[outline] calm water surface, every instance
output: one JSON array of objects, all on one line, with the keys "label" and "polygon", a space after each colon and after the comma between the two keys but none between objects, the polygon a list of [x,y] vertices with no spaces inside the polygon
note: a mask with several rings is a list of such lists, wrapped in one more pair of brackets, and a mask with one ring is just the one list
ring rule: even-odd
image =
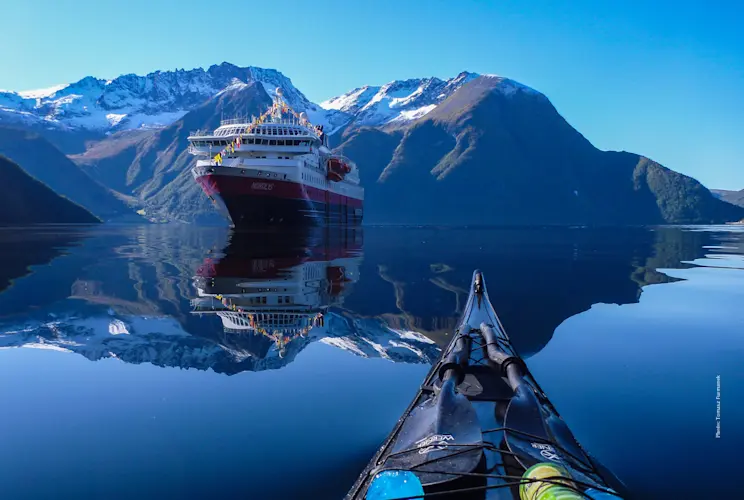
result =
[{"label": "calm water surface", "polygon": [[[341,498],[405,409],[451,332],[463,307],[473,268],[485,271],[491,297],[513,342],[582,444],[616,473],[639,498],[708,498],[738,492],[740,452],[744,439],[744,229],[735,227],[632,229],[367,229],[354,232],[324,231],[305,234],[234,234],[215,228],[105,226],[94,228],[0,229],[0,439],[1,498]],[[716,437],[717,376],[720,380],[720,438]]]}]

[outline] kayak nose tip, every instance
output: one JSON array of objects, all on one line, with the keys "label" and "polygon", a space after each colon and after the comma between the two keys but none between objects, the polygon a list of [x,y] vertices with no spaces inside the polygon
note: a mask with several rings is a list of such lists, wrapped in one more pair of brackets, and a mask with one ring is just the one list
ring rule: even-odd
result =
[{"label": "kayak nose tip", "polygon": [[475,269],[473,276],[473,281],[472,286],[476,293],[480,293],[483,290],[484,280],[482,272],[478,269]]}]

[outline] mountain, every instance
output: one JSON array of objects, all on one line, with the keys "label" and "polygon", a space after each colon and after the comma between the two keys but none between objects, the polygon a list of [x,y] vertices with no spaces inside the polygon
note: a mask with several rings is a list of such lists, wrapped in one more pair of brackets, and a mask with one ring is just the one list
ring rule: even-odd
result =
[{"label": "mountain", "polygon": [[[351,157],[362,159],[374,180],[367,177],[365,206],[366,222],[373,223],[442,224],[608,224],[709,223],[741,219],[744,210],[717,199],[696,180],[672,171],[642,156],[630,153],[600,151],[568,124],[544,95],[509,79],[485,75],[464,84],[427,114],[402,128],[347,131],[337,150]],[[365,160],[369,155],[375,155],[375,161]]]},{"label": "mountain", "polygon": [[718,198],[738,206],[744,207],[744,189],[738,191],[722,190],[714,189],[710,191]]},{"label": "mountain", "polygon": [[25,172],[47,185],[57,193],[73,201],[104,220],[120,218],[124,216],[134,216],[133,211],[123,202],[115,197],[109,189],[94,181],[66,156],[45,139],[37,133],[19,129],[0,126],[0,153],[20,165]]},{"label": "mountain", "polygon": [[0,184],[0,224],[24,225],[29,224],[56,223],[95,223],[101,221],[82,207],[60,196],[45,185],[27,174],[16,164],[0,155],[0,175],[4,181]]},{"label": "mountain", "polygon": [[190,70],[158,71],[142,76],[132,74],[122,75],[110,81],[89,76],[75,83],[39,90],[20,92],[0,91],[0,121],[24,123],[28,125],[43,125],[47,127],[77,131],[114,132],[119,130],[161,128],[169,125],[232,85],[243,83],[258,82],[271,94],[278,87],[282,88],[286,101],[296,109],[306,112],[316,122],[324,122],[324,117],[334,115],[312,103],[294,87],[289,79],[276,70],[251,67],[241,68],[228,63],[223,63],[204,70],[200,68]]},{"label": "mountain", "polygon": [[324,125],[335,148],[357,161],[366,191],[365,220],[370,223],[439,224],[622,224],[707,223],[742,219],[743,211],[717,199],[698,182],[634,153],[600,151],[568,124],[542,93],[507,78],[464,72],[451,79],[427,78],[396,81],[380,86],[363,86],[317,105],[311,102],[280,71],[222,63],[203,70],[156,72],[145,76],[125,75],[110,81],[88,77],[73,84],[40,91],[0,93],[0,120],[14,120],[39,132],[60,147],[95,181],[111,189],[153,221],[224,222],[193,181],[189,171],[195,160],[185,151],[190,130],[215,128],[223,116],[259,114],[269,103],[277,87],[281,87],[288,103],[298,111],[306,111],[313,122]]}]

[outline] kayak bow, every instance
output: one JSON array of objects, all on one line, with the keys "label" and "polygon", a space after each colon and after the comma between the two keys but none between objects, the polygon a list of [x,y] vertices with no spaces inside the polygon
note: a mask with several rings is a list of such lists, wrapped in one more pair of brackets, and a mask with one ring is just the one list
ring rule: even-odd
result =
[{"label": "kayak bow", "polygon": [[475,270],[465,311],[452,340],[426,378],[418,393],[387,439],[351,489],[347,499],[377,499],[443,497],[536,500],[561,499],[606,499],[627,498],[623,484],[583,450],[512,346],[489,300],[483,274]]}]

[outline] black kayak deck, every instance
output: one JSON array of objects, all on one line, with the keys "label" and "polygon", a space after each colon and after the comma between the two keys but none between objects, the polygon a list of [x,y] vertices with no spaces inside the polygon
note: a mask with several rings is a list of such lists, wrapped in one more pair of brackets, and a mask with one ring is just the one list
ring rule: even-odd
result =
[{"label": "black kayak deck", "polygon": [[[599,491],[625,491],[622,483],[583,450],[537,383],[527,371],[524,377],[527,386],[533,391],[538,403],[536,407],[542,421],[543,437],[507,426],[507,411],[515,393],[501,370],[488,356],[485,339],[481,332],[482,327],[490,328],[494,334],[498,350],[506,355],[518,358],[489,300],[482,275],[476,270],[465,311],[453,338],[427,376],[419,391],[394,428],[349,492],[346,499],[361,499],[366,497],[367,490],[377,474],[386,470],[398,470],[393,458],[401,452],[393,452],[408,417],[419,408],[430,403],[441,388],[440,371],[461,336],[468,336],[472,345],[463,380],[457,385],[457,391],[469,400],[476,412],[482,435],[482,457],[479,466],[471,473],[450,478],[446,483],[427,486],[424,496],[404,498],[433,498],[520,499],[519,488],[528,462],[518,450],[510,449],[510,444],[520,441],[548,460],[558,460],[571,474],[572,481],[583,488],[591,487]],[[425,475],[424,469],[408,469],[420,477]],[[626,498],[615,493],[601,498]]]}]

